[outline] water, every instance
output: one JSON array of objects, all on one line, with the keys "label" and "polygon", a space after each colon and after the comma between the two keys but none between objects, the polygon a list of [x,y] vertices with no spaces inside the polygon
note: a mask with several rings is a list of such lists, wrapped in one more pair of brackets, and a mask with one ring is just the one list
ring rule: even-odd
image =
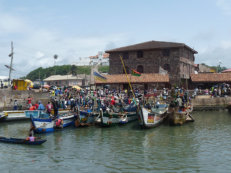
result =
[{"label": "water", "polygon": [[[154,129],[144,130],[140,129],[137,122],[132,123],[125,126],[121,126],[110,128],[89,127],[85,128],[68,128],[64,130],[40,136],[47,139],[47,142],[40,146],[31,146],[8,144],[0,143],[0,173],[43,172],[55,173],[72,172],[231,172],[231,132],[230,128],[231,122],[231,115],[227,112],[223,111],[221,112],[193,112],[195,122],[181,126],[174,127],[163,125]],[[30,124],[29,122],[19,122],[15,123],[0,123],[0,136],[21,137],[26,137]]]}]

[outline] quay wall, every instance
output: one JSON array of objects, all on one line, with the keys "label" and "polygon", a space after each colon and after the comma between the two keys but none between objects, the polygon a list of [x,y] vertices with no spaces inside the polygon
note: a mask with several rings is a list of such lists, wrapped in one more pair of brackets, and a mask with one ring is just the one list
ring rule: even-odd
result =
[{"label": "quay wall", "polygon": [[35,90],[20,91],[16,90],[6,89],[0,89],[0,111],[5,110],[13,110],[14,100],[17,100],[18,104],[18,105],[22,107],[22,109],[26,109],[27,105],[27,98],[30,96],[32,99],[32,104],[37,103],[40,101],[45,105],[47,104],[48,100],[50,100],[50,96],[48,92],[39,92]]},{"label": "quay wall", "polygon": [[[13,108],[14,100],[17,100],[19,105],[23,108],[21,109],[26,109],[27,105],[27,99],[29,95],[32,99],[32,104],[37,103],[41,101],[45,106],[50,99],[50,94],[47,92],[39,92],[34,90],[24,91],[20,91],[8,89],[0,89],[0,111],[5,110],[12,110]],[[212,97],[208,95],[202,95],[200,96],[196,96],[193,100],[192,98],[192,103],[195,111],[196,110],[213,110],[226,109],[227,107],[231,102],[231,96],[225,97]]]},{"label": "quay wall", "polygon": [[231,98],[230,96],[228,97],[212,97],[208,95],[206,96],[207,95],[203,96],[204,95],[200,96],[196,96],[196,98],[192,99],[192,102],[194,110],[215,110],[226,109],[227,107],[231,102]]}]

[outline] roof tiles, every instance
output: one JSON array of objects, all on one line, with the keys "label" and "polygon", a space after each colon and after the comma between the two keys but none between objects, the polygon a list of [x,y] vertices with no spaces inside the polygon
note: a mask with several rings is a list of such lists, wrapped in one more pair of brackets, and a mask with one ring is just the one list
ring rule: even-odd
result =
[{"label": "roof tiles", "polygon": [[[169,78],[168,74],[162,74],[146,73],[142,73],[141,76],[133,76],[130,74],[128,74],[128,77],[131,83],[167,83],[169,82]],[[108,79],[105,81],[100,81],[102,80],[95,79],[95,83],[98,84],[117,84],[128,83],[128,82],[127,78],[125,74],[116,74],[112,75],[103,75]]]},{"label": "roof tiles", "polygon": [[207,83],[212,82],[231,82],[231,73],[200,73],[198,74],[191,74],[191,78],[192,82],[198,83],[199,82],[209,82]]},{"label": "roof tiles", "polygon": [[168,42],[158,41],[149,41],[147,42],[141,43],[119,48],[109,50],[105,51],[108,53],[117,52],[129,51],[140,50],[146,50],[157,49],[170,48],[174,48],[185,47],[189,49],[195,53],[197,53],[197,51],[196,51],[185,44],[183,43]]}]

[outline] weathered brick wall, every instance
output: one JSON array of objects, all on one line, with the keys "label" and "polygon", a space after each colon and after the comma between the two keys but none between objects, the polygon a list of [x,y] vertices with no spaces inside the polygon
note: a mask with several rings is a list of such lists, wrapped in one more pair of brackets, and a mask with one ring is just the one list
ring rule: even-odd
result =
[{"label": "weathered brick wall", "polygon": [[[169,72],[170,82],[172,85],[176,84],[176,85],[180,83],[181,79],[182,78],[189,79],[190,75],[194,70],[194,56],[193,52],[185,48],[172,48],[171,47],[169,56],[163,56],[163,49],[155,50],[147,50],[143,51],[143,58],[138,58],[137,55],[137,51],[132,51],[128,52],[129,56],[129,58],[128,59],[124,58],[124,60],[125,66],[129,67],[130,71],[133,69],[137,70],[138,65],[142,65],[144,70],[144,73],[159,73],[159,67],[162,67],[164,70],[166,64],[170,66]],[[110,62],[109,73],[112,74],[119,74],[123,73],[123,67],[119,56],[124,54],[121,52],[112,52],[114,53],[110,53],[109,62]]]}]

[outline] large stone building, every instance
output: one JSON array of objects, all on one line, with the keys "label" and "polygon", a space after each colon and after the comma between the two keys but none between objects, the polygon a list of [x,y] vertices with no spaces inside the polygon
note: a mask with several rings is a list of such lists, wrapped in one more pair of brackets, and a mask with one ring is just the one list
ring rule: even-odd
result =
[{"label": "large stone building", "polygon": [[188,79],[190,79],[190,75],[194,72],[195,68],[194,63],[195,58],[194,55],[198,52],[183,43],[166,42],[156,41],[151,41],[119,48],[105,51],[110,54],[109,59],[110,68],[109,69],[109,74],[113,75],[114,74],[124,74],[123,66],[119,57],[122,56],[126,67],[126,71],[130,74],[132,69],[133,69],[141,73],[167,73],[169,76],[169,81],[172,86],[174,85],[181,86],[186,86]]}]

